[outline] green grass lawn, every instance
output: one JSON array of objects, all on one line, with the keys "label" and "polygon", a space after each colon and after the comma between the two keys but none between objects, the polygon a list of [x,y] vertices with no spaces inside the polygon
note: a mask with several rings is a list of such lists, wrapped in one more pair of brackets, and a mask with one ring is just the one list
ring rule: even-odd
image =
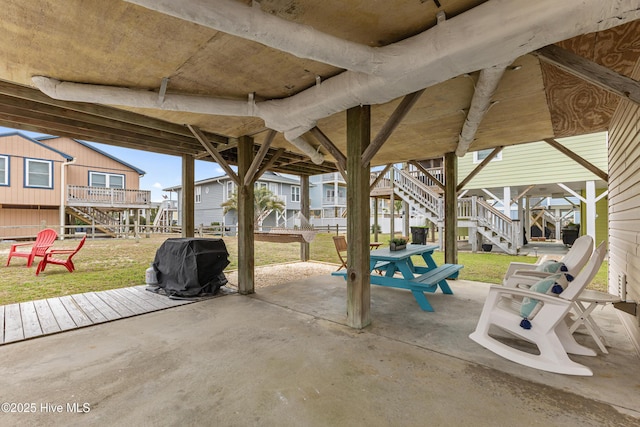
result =
[{"label": "green grass lawn", "polygon": [[[9,267],[3,267],[11,244],[0,242],[0,258],[2,262],[0,269],[0,305],[91,291],[96,291],[145,284],[145,271],[153,260],[157,249],[166,238],[179,236],[156,235],[150,238],[130,239],[88,239],[84,247],[73,259],[77,270],[70,275],[62,266],[51,265],[36,278],[35,273],[37,260],[31,268],[25,268],[26,260],[22,258],[13,258]],[[501,283],[502,278],[510,262],[515,261],[534,263],[537,259],[533,257],[515,256],[492,253],[471,253],[461,252],[458,256],[458,263],[465,265],[458,276],[462,279],[491,283]],[[255,242],[255,262],[257,266],[290,262],[299,260],[299,243],[284,243]],[[331,234],[319,233],[311,244],[310,255],[312,260],[334,263],[338,262]],[[233,237],[224,237],[231,263],[227,269],[232,270],[237,269],[237,239]],[[590,287],[595,289],[606,290],[607,276],[607,264],[605,263]],[[74,248],[77,244],[76,240],[56,241],[55,248]],[[443,263],[443,252],[436,252],[433,257],[438,264]],[[388,236],[381,235],[378,240],[387,243]],[[417,265],[422,261],[416,258]]]}]

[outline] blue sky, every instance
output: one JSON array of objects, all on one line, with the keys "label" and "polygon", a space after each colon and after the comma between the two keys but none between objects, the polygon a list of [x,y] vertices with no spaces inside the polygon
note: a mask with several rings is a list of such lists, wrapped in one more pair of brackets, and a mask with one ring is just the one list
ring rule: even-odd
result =
[{"label": "blue sky", "polygon": [[[162,195],[170,195],[161,189],[181,184],[181,174],[182,162],[180,157],[166,155],[96,143],[90,141],[82,140],[90,143],[97,148],[125,162],[145,171],[147,173],[140,180],[140,189],[152,191],[152,202],[162,201]],[[225,174],[217,163],[201,161],[195,161],[195,181]],[[29,137],[35,137],[43,134],[2,127],[0,127],[0,134],[12,132],[19,132]],[[176,197],[174,192],[172,199]]]}]

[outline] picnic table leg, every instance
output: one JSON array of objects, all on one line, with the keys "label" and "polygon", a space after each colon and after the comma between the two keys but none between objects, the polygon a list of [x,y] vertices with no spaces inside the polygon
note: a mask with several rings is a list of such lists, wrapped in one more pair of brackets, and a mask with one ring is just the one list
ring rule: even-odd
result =
[{"label": "picnic table leg", "polygon": [[441,289],[444,295],[445,294],[453,294],[453,293],[451,289],[445,279],[441,280],[443,281],[438,282],[438,285]]},{"label": "picnic table leg", "polygon": [[385,271],[385,276],[388,277],[393,277],[396,271],[397,271],[397,267],[396,263],[392,263],[394,262],[390,263],[389,263]]},{"label": "picnic table leg", "polygon": [[409,264],[410,262],[410,258],[409,261],[407,261],[403,262],[399,261],[395,264],[397,269],[401,272],[402,275],[404,279],[410,280],[414,278],[415,277],[413,271],[413,270]]},{"label": "picnic table leg", "polygon": [[412,290],[411,292],[422,310],[432,312],[434,311],[423,292],[418,290]]},{"label": "picnic table leg", "polygon": [[437,268],[437,265],[433,259],[430,252],[426,252],[422,254],[422,257],[426,264],[429,270]]}]

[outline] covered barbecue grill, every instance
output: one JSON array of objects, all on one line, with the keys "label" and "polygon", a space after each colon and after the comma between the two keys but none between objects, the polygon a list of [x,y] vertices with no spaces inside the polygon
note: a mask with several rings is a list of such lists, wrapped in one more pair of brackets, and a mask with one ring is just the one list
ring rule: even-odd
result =
[{"label": "covered barbecue grill", "polygon": [[192,297],[216,293],[220,287],[227,283],[223,270],[229,265],[228,254],[225,243],[222,239],[199,238],[170,238],[165,241],[156,252],[153,267],[157,276],[158,285],[168,296],[185,297]]}]

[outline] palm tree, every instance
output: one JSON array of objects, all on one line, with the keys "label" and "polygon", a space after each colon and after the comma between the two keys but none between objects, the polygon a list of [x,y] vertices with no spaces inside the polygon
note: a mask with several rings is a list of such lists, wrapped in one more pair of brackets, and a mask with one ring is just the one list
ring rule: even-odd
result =
[{"label": "palm tree", "polygon": [[[261,226],[262,221],[270,212],[274,210],[282,213],[285,208],[284,202],[266,187],[260,187],[255,189],[254,194],[254,221],[256,226]],[[237,188],[227,201],[221,204],[223,208],[223,215],[233,210],[237,210],[238,200]]]}]

